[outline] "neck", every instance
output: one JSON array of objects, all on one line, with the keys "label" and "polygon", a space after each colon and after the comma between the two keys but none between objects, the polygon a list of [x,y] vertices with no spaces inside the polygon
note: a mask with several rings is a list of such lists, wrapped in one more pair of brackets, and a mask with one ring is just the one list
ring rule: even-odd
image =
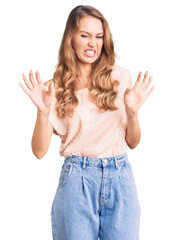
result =
[{"label": "neck", "polygon": [[78,63],[77,66],[77,76],[85,78],[85,77],[89,78],[91,74],[92,70],[92,66],[93,65],[89,64]]},{"label": "neck", "polygon": [[90,78],[92,70],[92,66],[91,64],[87,64],[79,63],[78,65],[77,63],[77,68],[76,70],[77,76],[75,84],[75,89],[81,89],[86,87],[89,88],[90,86],[90,84],[91,78]]}]

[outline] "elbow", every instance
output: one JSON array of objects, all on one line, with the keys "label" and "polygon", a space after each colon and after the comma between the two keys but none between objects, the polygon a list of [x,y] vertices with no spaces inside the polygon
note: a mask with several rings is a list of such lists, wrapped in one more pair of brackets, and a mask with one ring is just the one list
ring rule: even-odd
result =
[{"label": "elbow", "polygon": [[46,155],[48,148],[44,149],[38,149],[38,146],[35,144],[34,143],[32,140],[31,144],[32,152],[36,158],[40,160]]},{"label": "elbow", "polygon": [[41,160],[44,156],[45,155],[33,154],[35,155],[37,159]]},{"label": "elbow", "polygon": [[135,145],[129,145],[128,143],[129,148],[132,149],[137,148],[135,147],[139,144]]},{"label": "elbow", "polygon": [[45,156],[45,154],[37,153],[33,151],[32,151],[36,158],[40,160]]},{"label": "elbow", "polygon": [[35,157],[40,160],[41,159],[45,156],[46,152],[40,152],[35,149],[34,148],[32,145],[32,151]]},{"label": "elbow", "polygon": [[139,143],[141,138],[140,134],[139,134],[135,136],[129,135],[127,134],[125,138],[126,141],[128,146],[129,146],[130,149],[133,149],[137,147]]},{"label": "elbow", "polygon": [[140,141],[132,143],[127,143],[130,149],[134,149],[138,146],[139,142]]}]

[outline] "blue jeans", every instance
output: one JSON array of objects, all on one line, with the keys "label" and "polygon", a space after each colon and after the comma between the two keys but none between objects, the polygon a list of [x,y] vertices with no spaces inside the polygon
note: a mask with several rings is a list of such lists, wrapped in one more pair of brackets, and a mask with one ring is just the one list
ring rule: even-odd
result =
[{"label": "blue jeans", "polygon": [[140,211],[140,207],[133,173],[131,165],[128,159],[127,153],[115,157],[99,158],[94,158],[74,155],[65,157],[60,174],[58,186],[53,202],[51,210],[51,219],[53,239],[56,240],[98,240],[98,238],[101,240],[139,240]]}]

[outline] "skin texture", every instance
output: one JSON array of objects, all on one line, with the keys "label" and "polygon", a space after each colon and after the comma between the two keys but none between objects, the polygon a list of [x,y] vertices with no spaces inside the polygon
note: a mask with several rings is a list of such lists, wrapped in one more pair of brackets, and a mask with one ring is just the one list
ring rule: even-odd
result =
[{"label": "skin texture", "polygon": [[147,98],[151,95],[155,88],[155,86],[151,87],[152,79],[152,75],[148,80],[148,72],[147,70],[142,81],[142,73],[140,72],[134,85],[131,89],[127,89],[124,96],[125,107],[127,115],[127,121],[126,140],[128,145],[131,149],[135,148],[138,144],[139,143],[141,134],[140,133],[140,129],[138,119],[138,111]]},{"label": "skin texture", "polygon": [[[101,21],[98,19],[90,16],[86,16],[79,20],[79,28],[77,32],[73,37],[72,41],[72,45],[76,54],[77,58],[77,84],[80,89],[85,87],[89,85],[90,80],[90,76],[92,68],[91,64],[95,62],[100,55],[102,49],[103,43],[103,27]],[[95,54],[90,56],[89,54],[85,52],[87,50],[94,50]]]},{"label": "skin texture", "polygon": [[[32,71],[29,72],[29,81],[24,73],[22,76],[25,84],[19,82],[20,86],[23,90],[30,98],[37,108],[37,117],[32,139],[32,150],[35,156],[40,160],[45,155],[48,150],[53,132],[53,128],[49,121],[49,115],[54,92],[54,87],[51,79],[43,84],[39,71],[35,71],[35,79]],[[92,63],[95,62],[100,55],[102,49],[103,43],[103,29],[101,21],[99,19],[89,16],[84,16],[79,22],[79,28],[77,32],[73,37],[72,42],[72,47],[73,47],[77,57],[77,82],[78,88],[83,88],[87,86],[90,80],[90,76],[92,68]],[[147,71],[141,83],[142,74],[140,73],[132,89],[128,89],[125,93],[124,97],[126,113],[127,113],[127,121],[126,140],[130,148],[135,148],[138,144],[140,140],[140,129],[138,119],[138,111],[144,102],[150,95],[154,91],[154,86],[150,88],[152,80],[151,76],[148,81],[148,74]]]},{"label": "skin texture", "polygon": [[23,76],[22,74],[25,85],[23,83],[19,82],[20,85],[23,90],[30,98],[37,108],[37,117],[33,134],[32,139],[32,150],[34,155],[39,159],[41,159],[46,153],[49,147],[53,131],[53,128],[48,119],[52,100],[54,92],[54,88],[51,80],[48,81],[44,84],[42,80],[38,71],[37,70],[35,74],[36,78],[36,81],[34,78],[33,73],[30,69],[29,76],[29,81],[27,78],[24,73]]},{"label": "skin texture", "polygon": [[[103,44],[103,29],[101,21],[95,18],[90,16],[85,16],[87,17],[82,18],[79,23],[79,28],[76,34],[73,38],[72,41],[72,45],[75,51],[77,57],[78,65],[87,64],[89,64],[89,66],[97,60],[100,55]],[[90,54],[84,51],[86,50],[94,50],[96,54]]]}]

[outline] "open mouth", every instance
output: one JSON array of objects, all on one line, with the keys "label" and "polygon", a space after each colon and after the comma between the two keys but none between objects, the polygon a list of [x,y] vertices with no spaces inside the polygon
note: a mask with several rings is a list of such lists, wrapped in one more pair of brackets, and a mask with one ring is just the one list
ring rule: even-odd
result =
[{"label": "open mouth", "polygon": [[95,50],[86,50],[85,52],[88,57],[94,57],[96,52]]}]

